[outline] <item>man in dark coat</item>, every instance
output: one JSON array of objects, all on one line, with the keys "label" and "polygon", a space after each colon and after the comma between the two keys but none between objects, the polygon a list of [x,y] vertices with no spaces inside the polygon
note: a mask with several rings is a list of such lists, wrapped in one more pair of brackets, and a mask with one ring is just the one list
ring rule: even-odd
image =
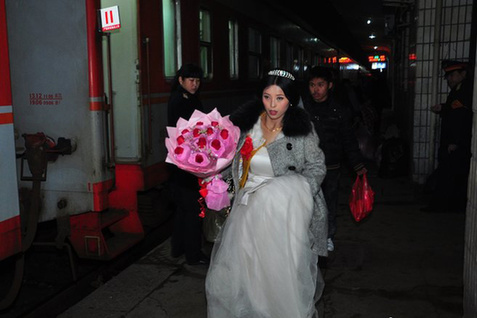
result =
[{"label": "man in dark coat", "polygon": [[466,207],[468,175],[470,167],[472,126],[472,82],[469,78],[470,65],[466,62],[447,60],[443,60],[442,66],[448,86],[451,90],[444,104],[437,104],[431,107],[431,111],[440,115],[441,120],[440,143],[438,154],[438,166],[435,172],[435,188],[431,196],[430,204],[421,210],[428,212],[464,212]]},{"label": "man in dark coat", "polygon": [[316,66],[312,68],[309,73],[308,80],[308,91],[304,99],[304,107],[310,114],[316,131],[320,140],[320,145],[325,155],[325,161],[327,169],[327,174],[322,184],[322,188],[326,203],[328,207],[328,219],[329,223],[328,234],[328,250],[333,252],[334,248],[333,238],[336,232],[336,215],[338,207],[339,181],[341,173],[341,164],[347,158],[355,172],[359,175],[366,173],[367,171],[364,165],[358,142],[352,127],[352,112],[351,108],[338,102],[330,93],[333,86],[332,73],[329,68]]},{"label": "man in dark coat", "polygon": [[[178,257],[184,254],[188,265],[208,264],[208,257],[202,253],[201,249],[202,245],[202,224],[200,216],[199,189],[198,178],[191,174],[174,166],[170,165],[171,173],[171,178],[170,182],[172,194],[176,207],[174,227],[171,239],[172,257]],[[177,120],[181,117],[187,121],[195,110],[203,111],[203,107],[201,102],[198,97],[198,93],[200,86],[200,82],[203,76],[203,72],[201,68],[193,64],[185,64],[178,71],[171,90],[171,95],[168,104],[168,126],[176,126]]]}]

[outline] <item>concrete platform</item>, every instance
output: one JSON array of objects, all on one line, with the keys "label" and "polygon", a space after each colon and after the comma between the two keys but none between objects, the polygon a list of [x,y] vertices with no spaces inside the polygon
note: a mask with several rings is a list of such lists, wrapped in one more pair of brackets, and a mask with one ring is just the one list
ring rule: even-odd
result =
[{"label": "concrete platform", "polygon": [[[408,181],[407,177],[386,179],[371,174],[368,178],[376,193],[375,208],[367,218],[358,223],[352,219],[346,202],[353,180],[347,176],[343,177],[335,250],[329,257],[320,261],[326,284],[325,291],[319,306],[320,318],[447,318],[462,317],[463,285],[462,279],[465,214],[435,214],[418,211],[423,204],[419,188]],[[136,263],[100,287],[93,293],[63,313],[59,318],[137,318],[141,317],[156,318],[207,318],[204,282],[207,268],[203,266],[188,266],[183,259],[171,259],[168,240]]]}]

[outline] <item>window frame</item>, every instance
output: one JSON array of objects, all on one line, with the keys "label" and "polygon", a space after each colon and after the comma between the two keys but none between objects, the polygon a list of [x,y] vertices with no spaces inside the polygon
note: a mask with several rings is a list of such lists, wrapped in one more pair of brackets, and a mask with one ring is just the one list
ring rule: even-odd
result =
[{"label": "window frame", "polygon": [[[248,31],[248,77],[251,79],[259,79],[261,74],[262,63],[262,59],[263,43],[262,41],[263,37],[261,33],[258,29],[249,26]],[[251,38],[253,34],[253,39]],[[254,46],[257,45],[257,48]]]},{"label": "window frame", "polygon": [[281,66],[281,39],[275,36],[270,36],[270,65],[271,69],[278,68],[282,67]]},{"label": "window frame", "polygon": [[[182,49],[181,26],[180,0],[164,0],[162,2],[162,7],[163,47],[163,73],[165,78],[172,78],[175,76],[177,69],[181,66],[182,62]],[[174,30],[172,31],[173,35],[173,40],[170,39],[170,34],[166,34],[166,21],[165,14],[166,12],[165,7],[166,1],[169,1],[173,10],[173,26]],[[167,44],[170,42],[174,42],[174,45]],[[167,39],[169,42],[165,43]],[[173,48],[169,48],[170,45]],[[171,64],[171,59],[173,60]]]},{"label": "window frame", "polygon": [[[210,10],[202,7],[199,10],[199,41],[200,45],[199,50],[199,55],[200,65],[204,73],[204,78],[210,78],[212,73],[212,16]],[[204,26],[202,17],[205,12],[208,19],[207,20],[206,24],[207,29],[208,39],[203,39]],[[205,60],[203,55],[205,49]]]},{"label": "window frame", "polygon": [[232,18],[228,19],[228,23],[229,57],[229,75],[230,79],[235,80],[239,78],[239,43],[238,36],[239,28],[238,21]]}]

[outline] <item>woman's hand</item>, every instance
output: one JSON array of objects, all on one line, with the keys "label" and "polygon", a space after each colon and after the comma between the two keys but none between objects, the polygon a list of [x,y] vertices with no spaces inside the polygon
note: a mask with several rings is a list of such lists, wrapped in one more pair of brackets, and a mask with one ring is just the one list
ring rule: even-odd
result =
[{"label": "woman's hand", "polygon": [[359,170],[356,172],[358,176],[364,175],[366,172],[367,174],[367,170],[364,166],[363,168]]},{"label": "woman's hand", "polygon": [[456,150],[457,150],[458,146],[455,144],[449,144],[448,147],[448,153],[450,154]]},{"label": "woman's hand", "polygon": [[431,105],[430,110],[435,113],[439,113],[442,109],[442,105],[440,104],[436,104],[432,106]]}]

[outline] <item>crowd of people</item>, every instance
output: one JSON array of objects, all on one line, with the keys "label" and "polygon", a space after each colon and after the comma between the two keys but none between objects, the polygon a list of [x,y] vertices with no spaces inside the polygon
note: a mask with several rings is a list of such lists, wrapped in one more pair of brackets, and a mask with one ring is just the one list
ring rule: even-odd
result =
[{"label": "crowd of people", "polygon": [[[206,291],[209,318],[238,317],[262,318],[317,317],[316,305],[325,286],[317,261],[335,250],[334,239],[337,229],[336,215],[338,207],[341,171],[344,164],[358,176],[367,174],[366,162],[368,158],[357,136],[357,126],[364,126],[371,137],[379,134],[382,109],[389,105],[389,99],[381,87],[379,95],[367,90],[376,88],[376,82],[356,88],[348,80],[338,81],[330,68],[316,66],[309,70],[305,82],[299,83],[293,74],[283,69],[270,70],[264,77],[254,98],[232,112],[229,119],[242,131],[232,164],[220,173],[233,181],[234,194],[230,213],[215,240],[210,258],[202,252],[201,225],[197,177],[172,166],[171,186],[177,209],[175,226],[171,241],[173,258],[184,255],[189,265],[207,265]],[[442,115],[442,129],[440,141],[438,177],[440,184],[436,189],[433,205],[450,198],[462,208],[465,203],[462,193],[465,187],[470,156],[470,139],[471,115],[465,69],[462,63],[447,62],[443,67],[451,92],[445,104],[433,106],[431,110]],[[179,117],[189,118],[195,109],[203,110],[198,94],[203,73],[199,66],[187,63],[177,73],[169,103],[169,125],[174,126]]]},{"label": "crowd of people", "polygon": [[[230,215],[215,241],[210,260],[202,251],[199,197],[197,177],[172,165],[171,190],[176,205],[175,224],[171,242],[172,257],[178,257],[184,254],[188,265],[210,264],[206,281],[209,317],[313,317],[317,315],[316,305],[324,286],[318,263],[318,257],[325,257],[334,249],[333,238],[336,231],[336,215],[340,170],[343,159],[350,160],[357,174],[367,173],[353,131],[353,112],[332,97],[333,80],[331,70],[317,66],[309,73],[307,94],[301,94],[299,83],[289,71],[278,69],[270,71],[264,78],[256,97],[230,114],[231,121],[240,128],[241,134],[234,161],[221,175],[231,175],[236,190]],[[203,111],[198,89],[204,72],[195,64],[186,64],[177,72],[168,106],[168,125],[174,126],[179,118],[189,118],[195,109]],[[247,142],[252,151],[245,157],[242,149]]]}]

